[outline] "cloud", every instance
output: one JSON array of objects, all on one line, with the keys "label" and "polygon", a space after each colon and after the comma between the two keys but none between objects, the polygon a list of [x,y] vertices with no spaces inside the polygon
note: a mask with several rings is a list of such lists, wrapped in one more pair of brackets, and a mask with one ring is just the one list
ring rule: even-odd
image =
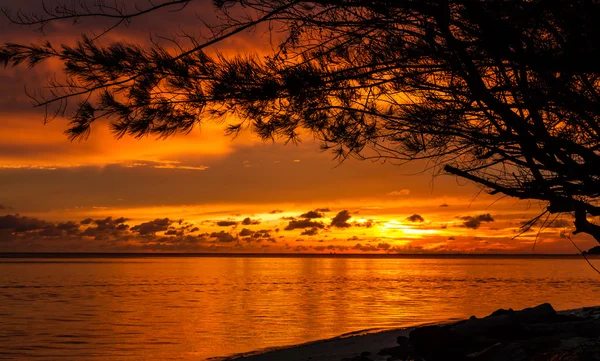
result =
[{"label": "cloud", "polygon": [[385,250],[389,250],[391,247],[392,246],[388,243],[384,243],[386,242],[382,243],[379,243],[377,246],[378,249]]},{"label": "cloud", "polygon": [[301,218],[314,219],[318,218],[322,218],[325,216],[317,210],[312,210],[300,215]]},{"label": "cloud", "polygon": [[184,230],[180,229],[169,229],[164,233],[166,237],[167,236],[183,236],[184,234]]},{"label": "cloud", "polygon": [[313,236],[318,234],[318,228],[314,227],[312,228],[306,229],[300,234],[302,235]]},{"label": "cloud", "polygon": [[445,203],[444,203],[439,206],[440,207],[449,207],[449,205]]},{"label": "cloud", "polygon": [[239,236],[242,237],[252,236],[255,232],[249,229],[245,228],[244,228],[239,232]]},{"label": "cloud", "polygon": [[406,196],[410,194],[410,190],[408,189],[402,189],[400,190],[396,190],[388,193],[385,195],[392,196]]},{"label": "cloud", "polygon": [[369,219],[363,222],[356,222],[356,221],[351,224],[354,226],[359,227],[372,228],[375,223],[376,222],[372,219]]},{"label": "cloud", "polygon": [[236,226],[238,223],[237,221],[227,220],[223,220],[221,221],[217,221],[216,224],[217,226],[222,227]]},{"label": "cloud", "polygon": [[20,233],[32,231],[39,230],[43,229],[48,226],[51,226],[51,224],[45,221],[34,218],[17,215],[6,215],[0,218],[0,230],[9,230],[13,232]]},{"label": "cloud", "polygon": [[66,222],[64,223],[60,223],[56,225],[50,225],[39,231],[36,235],[40,237],[54,237],[71,236],[75,235],[79,233],[79,225],[74,222]]},{"label": "cloud", "polygon": [[243,225],[257,225],[261,223],[261,221],[259,220],[254,220],[248,217],[246,218],[244,218],[241,223]]},{"label": "cloud", "polygon": [[376,252],[380,250],[372,244],[361,245],[363,244],[357,243],[356,245],[352,247],[352,249],[357,250],[364,252]]},{"label": "cloud", "polygon": [[328,208],[319,208],[315,209],[316,212],[327,213],[325,212],[329,212],[332,211]]},{"label": "cloud", "polygon": [[214,232],[210,234],[210,237],[215,238],[216,238],[218,242],[224,243],[228,243],[232,242],[236,240],[236,237],[227,232],[221,231],[219,232]]},{"label": "cloud", "polygon": [[410,216],[405,219],[413,223],[420,222],[418,223],[423,222],[425,221],[423,217],[421,215],[417,214],[414,214]]},{"label": "cloud", "polygon": [[479,228],[482,222],[494,222],[494,220],[492,216],[488,213],[486,214],[482,214],[475,217],[469,216],[464,216],[459,218],[463,220],[464,221],[463,226],[467,228],[475,229]]},{"label": "cloud", "polygon": [[309,219],[296,220],[292,219],[284,229],[287,230],[301,229],[310,228],[321,228],[321,229],[325,227],[323,223],[321,222],[312,221]]},{"label": "cloud", "polygon": [[283,213],[283,210],[277,209],[270,211],[269,214],[276,214]]},{"label": "cloud", "polygon": [[167,231],[169,227],[174,221],[170,220],[169,218],[165,218],[161,219],[157,218],[157,219],[148,222],[142,223],[131,228],[131,231],[137,233],[141,235],[153,235],[157,232]]},{"label": "cloud", "polygon": [[337,245],[329,244],[331,245],[323,246],[317,246],[313,247],[314,250],[319,251],[331,251],[329,252],[336,251],[342,251],[342,252],[346,251],[351,248],[350,247],[343,245]]},{"label": "cloud", "polygon": [[351,226],[347,221],[351,218],[351,216],[348,210],[342,210],[333,218],[331,222],[331,226],[338,228],[347,228]]},{"label": "cloud", "polygon": [[[96,220],[89,218],[80,222],[81,225],[89,225],[82,233],[83,236],[93,237],[97,239],[101,239],[118,236],[129,229],[129,225],[123,223],[129,220],[123,217],[114,219],[111,217],[100,219],[96,219]],[[165,220],[156,220],[138,225],[139,229],[131,230],[137,232],[141,235],[155,234],[150,230],[154,227],[155,228],[160,227],[160,222]],[[163,230],[167,230],[166,226]]]}]

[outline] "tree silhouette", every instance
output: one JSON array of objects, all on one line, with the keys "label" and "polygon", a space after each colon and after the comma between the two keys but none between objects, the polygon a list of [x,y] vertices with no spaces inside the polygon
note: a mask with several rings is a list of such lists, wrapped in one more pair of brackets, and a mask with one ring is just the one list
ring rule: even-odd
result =
[{"label": "tree silhouette", "polygon": [[[265,139],[278,138],[295,141],[303,129],[312,133],[341,158],[351,156],[399,160],[432,159],[444,172],[473,181],[493,194],[545,201],[546,211],[526,226],[530,226],[544,215],[567,212],[574,214],[575,233],[588,233],[600,242],[600,227],[587,217],[600,216],[598,201],[600,193],[600,48],[599,1],[578,0],[333,0],[311,1],[289,0],[220,0],[212,3],[227,19],[207,38],[180,37],[169,47],[156,43],[146,46],[122,42],[103,44],[98,38],[85,35],[74,45],[44,43],[22,44],[5,43],[0,49],[0,61],[6,66],[27,63],[32,67],[51,57],[64,63],[65,82],[52,81],[50,92],[37,98],[37,105],[48,107],[58,114],[67,112],[71,122],[66,132],[71,139],[87,137],[94,120],[107,117],[116,136],[170,135],[188,131],[201,122],[233,115],[240,121],[226,128],[232,134],[248,127]],[[14,23],[43,27],[49,23],[64,20],[80,21],[87,17],[104,18],[112,22],[106,31],[152,12],[167,9],[183,10],[193,0],[170,0],[133,11],[97,0],[91,5],[77,3],[49,9],[42,15],[3,11]],[[239,33],[263,24],[286,31],[269,56],[246,54],[230,57],[206,54],[207,49]],[[247,9],[245,16],[234,16],[233,8]]]}]

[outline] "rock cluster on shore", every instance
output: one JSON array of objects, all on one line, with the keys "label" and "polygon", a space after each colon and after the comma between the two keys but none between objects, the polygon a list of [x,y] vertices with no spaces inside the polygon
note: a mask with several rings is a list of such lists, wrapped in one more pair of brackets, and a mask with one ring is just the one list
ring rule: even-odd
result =
[{"label": "rock cluster on shore", "polygon": [[341,361],[397,360],[456,361],[600,361],[600,307],[583,309],[576,313],[566,314],[556,312],[549,303],[517,311],[501,309],[484,318],[472,317],[468,320],[441,326],[424,326],[412,330],[408,337],[398,337],[398,346],[381,350],[378,355],[363,354],[352,358],[346,358]]}]

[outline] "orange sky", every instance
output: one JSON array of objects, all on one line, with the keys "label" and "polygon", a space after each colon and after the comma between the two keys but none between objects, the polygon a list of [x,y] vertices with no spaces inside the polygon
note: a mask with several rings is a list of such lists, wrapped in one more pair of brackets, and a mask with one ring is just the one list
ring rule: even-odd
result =
[{"label": "orange sky", "polygon": [[[236,139],[224,136],[223,124],[207,124],[187,135],[164,140],[126,138],[115,141],[105,124],[96,124],[88,141],[70,143],[62,133],[67,120],[58,118],[44,126],[42,111],[32,108],[23,88],[39,90],[46,78],[58,70],[55,63],[32,69],[0,69],[0,222],[0,251],[118,251],[263,252],[352,252],[383,253],[388,252],[577,253],[566,236],[572,229],[570,219],[560,219],[540,233],[535,229],[515,239],[521,224],[541,212],[541,204],[480,194],[476,186],[449,176],[433,178],[425,163],[398,166],[351,159],[339,165],[330,153],[320,151],[317,142],[308,137],[298,146],[263,142],[247,132]],[[148,34],[169,35],[180,28],[195,29],[197,22],[192,11],[141,19],[130,28],[118,29],[106,40],[148,41]],[[0,23],[0,41],[37,41],[45,36],[54,41],[68,42],[91,25],[97,29],[105,24],[98,23],[76,26],[59,24],[48,27],[44,35],[29,29],[9,25],[4,19]],[[229,53],[265,50],[269,46],[267,37],[260,32],[243,34],[225,43],[219,50]],[[197,5],[196,11],[199,15],[215,20],[207,2]],[[572,238],[585,250],[596,243],[583,234]],[[28,0],[13,3],[36,10],[37,1]]]}]

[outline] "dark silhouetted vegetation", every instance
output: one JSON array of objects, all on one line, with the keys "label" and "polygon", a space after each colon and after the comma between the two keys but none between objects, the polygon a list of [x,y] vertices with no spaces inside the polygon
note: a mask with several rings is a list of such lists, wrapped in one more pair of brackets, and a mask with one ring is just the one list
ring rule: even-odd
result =
[{"label": "dark silhouetted vegetation", "polygon": [[[387,0],[330,0],[320,1],[256,0],[222,1],[214,1],[214,10],[227,14],[229,20],[214,27],[210,38],[180,37],[179,47],[155,45],[144,46],[122,42],[103,44],[97,37],[84,36],[75,44],[4,44],[0,49],[0,62],[11,67],[24,63],[32,67],[49,58],[59,59],[64,65],[65,82],[50,82],[50,92],[36,98],[38,105],[69,115],[71,122],[66,132],[71,139],[87,136],[94,121],[109,117],[115,136],[169,135],[188,131],[201,122],[233,115],[240,121],[227,127],[231,135],[247,127],[265,139],[297,140],[301,131],[306,129],[342,158],[350,156],[406,161],[432,158],[440,171],[473,181],[492,193],[546,202],[547,210],[534,221],[560,213],[573,213],[575,233],[586,232],[600,241],[600,227],[592,221],[600,212],[597,202],[600,191],[600,62],[599,2],[578,0]],[[155,11],[178,10],[193,0],[169,0],[131,13],[98,0],[91,6],[67,5],[49,9],[44,16],[4,11],[14,22],[42,27],[54,21],[84,20],[89,16],[114,22],[107,30]],[[209,55],[208,49],[227,38],[267,22],[280,38],[269,57],[247,54],[232,56]],[[252,17],[234,16],[241,7]]]}]

